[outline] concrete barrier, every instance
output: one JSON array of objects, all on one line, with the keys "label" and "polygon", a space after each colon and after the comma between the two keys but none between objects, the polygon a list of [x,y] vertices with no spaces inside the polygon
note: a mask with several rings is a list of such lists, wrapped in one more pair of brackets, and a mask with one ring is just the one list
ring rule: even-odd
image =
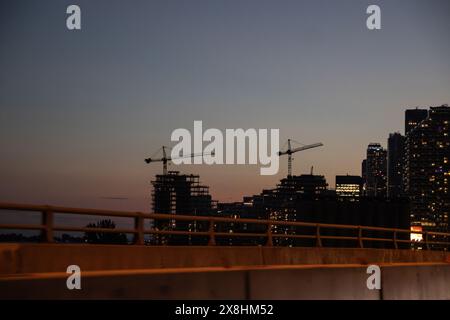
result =
[{"label": "concrete barrier", "polygon": [[369,290],[366,285],[367,278],[366,267],[358,266],[351,266],[341,267],[337,266],[329,267],[322,267],[304,268],[261,270],[257,270],[249,271],[250,295],[250,299],[263,300],[314,300],[318,299],[323,300],[346,300],[350,299],[367,300],[380,300],[380,291],[376,290]]},{"label": "concrete barrier", "polygon": [[82,273],[81,290],[68,290],[66,284],[68,274],[47,274],[23,276],[12,279],[0,278],[0,299],[169,299],[193,300],[198,299],[246,299],[245,278],[247,274],[243,271],[224,271],[220,272],[210,271],[194,271],[173,273],[161,270],[154,272],[146,270],[128,272],[120,271]]},{"label": "concrete barrier", "polygon": [[[357,299],[450,299],[450,256],[447,252],[375,249],[258,247],[175,247],[66,244],[0,244],[0,298],[5,299],[62,299],[83,298],[120,299],[124,298],[143,299]],[[66,281],[68,276],[65,272],[68,266],[74,264],[79,265],[82,271],[82,291],[67,290]],[[366,286],[367,275],[366,270],[368,264],[381,265],[382,281],[382,290],[368,290]]]},{"label": "concrete barrier", "polygon": [[376,249],[315,248],[259,247],[173,247],[149,246],[99,245],[72,244],[0,244],[0,274],[23,273],[64,272],[69,265],[75,264],[80,266],[83,271],[133,269],[209,267],[256,266],[267,265],[344,264],[398,263],[403,262],[444,262],[450,260],[448,253],[436,251],[423,251]]},{"label": "concrete barrier", "polygon": [[0,299],[194,299],[262,299],[269,300],[288,299],[292,300],[303,299],[313,300],[318,299],[375,299],[450,299],[450,264],[420,265],[409,264],[395,265],[381,265],[382,290],[369,290],[366,286],[367,277],[366,266],[354,265],[251,267],[216,268],[172,269],[96,271],[82,272],[81,290],[68,290],[66,286],[67,273],[54,273],[4,276],[0,278]]},{"label": "concrete barrier", "polygon": [[382,267],[382,277],[383,299],[390,300],[441,300],[450,300],[450,264],[445,265],[412,265],[400,267],[398,266],[386,266]]}]

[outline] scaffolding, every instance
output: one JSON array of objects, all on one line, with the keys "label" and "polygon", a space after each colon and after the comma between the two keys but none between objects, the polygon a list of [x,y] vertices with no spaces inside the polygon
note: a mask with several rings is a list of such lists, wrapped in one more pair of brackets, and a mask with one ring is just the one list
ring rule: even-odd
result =
[{"label": "scaffolding", "polygon": [[[177,171],[168,171],[167,174],[157,175],[154,181],[151,182],[153,186],[152,197],[152,204],[153,212],[158,213],[184,215],[204,216],[212,214],[218,203],[213,201],[209,192],[209,187],[201,184],[199,175],[189,174],[190,175],[181,174]],[[201,231],[207,227],[199,222],[193,223],[172,220],[159,222],[154,226],[161,230],[172,230]],[[174,242],[183,244],[187,243],[191,244],[193,239],[178,236],[160,238],[158,242],[164,244],[168,241],[174,244]]]}]

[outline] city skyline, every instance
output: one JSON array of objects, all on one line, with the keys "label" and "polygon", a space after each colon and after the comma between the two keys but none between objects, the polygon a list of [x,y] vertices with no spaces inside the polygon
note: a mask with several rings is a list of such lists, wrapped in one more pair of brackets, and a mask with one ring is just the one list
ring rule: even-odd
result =
[{"label": "city skyline", "polygon": [[[448,1],[433,0],[426,3],[422,1],[377,1],[382,9],[383,29],[371,32],[365,28],[367,1],[285,1],[275,4],[265,1],[222,2],[172,3],[135,1],[135,7],[126,7],[117,2],[79,1],[84,16],[83,29],[78,33],[68,33],[64,25],[66,1],[41,3],[4,1],[0,6],[0,37],[7,49],[0,51],[0,108],[1,112],[0,135],[2,148],[0,192],[4,201],[42,203],[148,211],[150,206],[151,179],[162,171],[162,165],[146,165],[142,160],[160,147],[169,143],[172,130],[191,126],[194,120],[202,120],[208,128],[280,128],[280,146],[289,138],[306,143],[324,142],[324,147],[295,155],[293,171],[295,175],[309,172],[312,165],[315,173],[324,175],[333,188],[335,175],[360,175],[367,144],[378,141],[385,148],[390,133],[403,131],[404,109],[437,106],[450,102],[450,63],[448,59],[450,24],[446,13],[450,7]],[[204,185],[209,185],[214,199],[225,201],[240,201],[244,195],[258,194],[262,189],[272,187],[287,174],[287,161],[280,158],[280,173],[274,177],[259,176],[259,166],[172,166],[168,169],[199,174]]]}]

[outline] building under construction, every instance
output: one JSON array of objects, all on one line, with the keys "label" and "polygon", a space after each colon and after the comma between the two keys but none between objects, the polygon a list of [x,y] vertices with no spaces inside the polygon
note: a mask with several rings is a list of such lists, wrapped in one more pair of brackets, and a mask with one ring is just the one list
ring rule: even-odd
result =
[{"label": "building under construction", "polygon": [[[216,208],[216,204],[209,193],[209,187],[200,184],[199,175],[189,175],[181,174],[177,171],[168,171],[167,174],[156,175],[156,179],[152,182],[153,187],[152,198],[152,208],[154,213],[158,213],[184,215],[200,215],[202,216],[214,214]],[[155,225],[156,229],[163,230],[204,231],[207,226],[199,222],[194,223],[179,221],[168,221],[158,221]],[[202,239],[178,236],[155,237],[153,241],[159,244],[191,244],[204,241]]]}]

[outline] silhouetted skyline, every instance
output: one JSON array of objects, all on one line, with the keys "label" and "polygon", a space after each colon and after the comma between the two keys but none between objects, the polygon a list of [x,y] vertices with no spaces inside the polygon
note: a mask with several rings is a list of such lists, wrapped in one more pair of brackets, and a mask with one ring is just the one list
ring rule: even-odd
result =
[{"label": "silhouetted skyline", "polygon": [[[144,164],[143,159],[164,144],[170,144],[170,133],[177,128],[191,128],[194,120],[202,120],[208,128],[280,128],[280,146],[290,137],[305,143],[324,142],[323,148],[294,156],[293,174],[307,173],[313,165],[315,173],[325,175],[330,184],[336,175],[360,175],[360,166],[369,142],[379,142],[385,147],[390,132],[403,132],[405,108],[435,106],[450,102],[450,39],[450,2],[446,0],[413,0],[375,1],[382,8],[382,31],[368,31],[365,25],[365,8],[374,1],[334,1],[314,0],[276,1],[254,0],[232,1],[75,1],[82,9],[82,31],[70,32],[65,28],[65,8],[73,1],[19,1],[8,0],[0,2],[0,110],[1,172],[0,192],[2,200],[149,211],[151,182],[154,175],[162,171],[162,166]],[[259,166],[172,166],[173,170],[199,174],[215,199],[223,201],[239,200],[274,184],[286,175],[287,163],[281,158],[279,175],[259,176]]]}]

